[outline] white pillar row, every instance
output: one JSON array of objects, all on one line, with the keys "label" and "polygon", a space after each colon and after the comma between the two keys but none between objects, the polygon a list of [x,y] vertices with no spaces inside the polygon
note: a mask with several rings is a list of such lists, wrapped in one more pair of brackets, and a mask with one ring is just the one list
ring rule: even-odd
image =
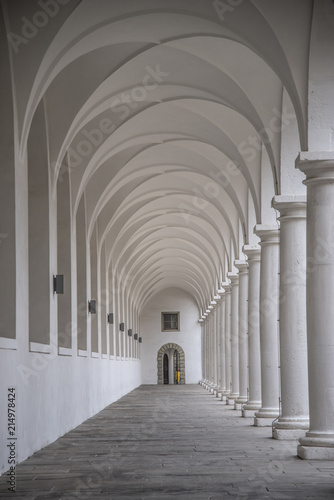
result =
[{"label": "white pillar row", "polygon": [[238,306],[238,301],[239,295],[238,290],[239,278],[238,274],[232,273],[228,273],[228,277],[231,281],[231,377],[232,385],[231,392],[227,398],[227,405],[234,405],[235,400],[239,395],[239,365],[238,342],[238,313],[239,315]]},{"label": "white pillar row", "polygon": [[280,350],[281,382],[281,416],[274,425],[274,439],[297,439],[305,435],[305,431],[309,428],[307,352],[306,311],[306,196],[300,196],[276,196],[273,201],[273,207],[280,212]]},{"label": "white pillar row", "polygon": [[309,392],[310,428],[305,437],[301,438],[297,453],[299,457],[309,460],[313,459],[334,460],[334,335],[333,331],[334,319],[334,151],[330,152],[301,152],[297,161],[299,169],[306,174],[307,198],[307,329]]},{"label": "white pillar row", "polygon": [[255,413],[254,426],[271,426],[273,420],[279,416],[279,364],[278,341],[278,306],[279,284],[279,230],[277,226],[261,225],[257,225],[255,229],[256,234],[260,237],[261,255],[260,296],[260,338],[261,360],[261,381],[262,405],[259,411]]},{"label": "white pillar row", "polygon": [[224,288],[220,288],[219,293],[221,298],[220,305],[220,392],[222,401],[226,402],[226,381],[225,352],[226,348],[225,343],[225,307],[226,293]]},{"label": "white pillar row", "polygon": [[260,300],[260,272],[261,250],[260,246],[250,246],[248,245],[243,247],[243,252],[248,258],[249,274],[248,287],[249,285],[248,298],[248,347],[249,377],[249,391],[247,403],[243,406],[242,413],[243,417],[254,417],[256,411],[261,408],[261,363],[260,340],[260,312],[259,308]]},{"label": "white pillar row", "polygon": [[239,271],[239,307],[238,344],[239,366],[239,395],[235,402],[234,408],[237,410],[241,410],[243,405],[247,402],[248,396],[247,392],[248,386],[248,263],[245,261],[237,260],[234,265]]},{"label": "white pillar row", "polygon": [[227,397],[231,391],[231,286],[229,285],[224,286],[225,294],[225,368],[226,390],[222,395],[222,401],[225,395],[225,400],[227,403]]}]

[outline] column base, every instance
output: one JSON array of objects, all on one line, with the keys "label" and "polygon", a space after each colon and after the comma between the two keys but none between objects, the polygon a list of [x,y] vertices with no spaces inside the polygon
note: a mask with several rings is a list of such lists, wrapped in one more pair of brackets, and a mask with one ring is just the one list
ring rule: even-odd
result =
[{"label": "column base", "polygon": [[305,432],[309,429],[309,419],[303,418],[295,418],[281,417],[273,424],[274,430],[274,439],[283,440],[295,440],[301,438],[305,436]]},{"label": "column base", "polygon": [[218,387],[216,390],[216,397],[219,399],[221,399],[222,394],[223,390],[221,387]]},{"label": "column base", "polygon": [[324,434],[309,432],[307,432],[305,436],[299,439],[299,443],[300,443],[297,447],[297,455],[301,458],[307,460],[334,460],[334,434]]},{"label": "column base", "polygon": [[229,391],[225,389],[225,390],[222,391],[221,401],[225,402],[227,405],[227,399],[230,394],[230,391]]},{"label": "column base", "polygon": [[254,425],[258,427],[271,427],[272,425],[273,420],[275,420],[279,415],[279,409],[272,408],[270,409],[262,409],[262,408],[257,412],[255,413],[254,420]]},{"label": "column base", "polygon": [[297,440],[305,435],[305,430],[301,429],[278,429],[274,428],[273,438],[279,440]]},{"label": "column base", "polygon": [[251,403],[253,402],[248,402],[242,406],[242,417],[247,418],[254,418],[256,413],[261,409],[261,404],[260,402],[256,403],[257,402]]},{"label": "column base", "polygon": [[240,396],[236,393],[232,393],[227,396],[227,400],[226,404],[229,405],[234,405],[235,400]]},{"label": "column base", "polygon": [[240,397],[240,396],[235,400],[234,405],[234,409],[237,410],[242,410],[243,405],[247,402],[247,398],[245,397]]}]

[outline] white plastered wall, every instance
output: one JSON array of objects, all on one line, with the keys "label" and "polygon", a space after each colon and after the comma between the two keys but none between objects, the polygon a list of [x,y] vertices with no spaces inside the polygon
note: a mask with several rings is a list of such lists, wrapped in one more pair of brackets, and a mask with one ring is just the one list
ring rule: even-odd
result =
[{"label": "white plastered wall", "polygon": [[[141,384],[140,360],[123,360],[97,359],[86,357],[57,356],[53,354],[30,352],[22,349],[14,350],[0,349],[1,382],[0,387],[0,428],[7,430],[7,389],[15,386],[16,394],[16,454],[17,462],[21,462],[38,450],[51,443],[61,436]],[[8,470],[8,448],[2,446],[0,452],[0,474]]]}]

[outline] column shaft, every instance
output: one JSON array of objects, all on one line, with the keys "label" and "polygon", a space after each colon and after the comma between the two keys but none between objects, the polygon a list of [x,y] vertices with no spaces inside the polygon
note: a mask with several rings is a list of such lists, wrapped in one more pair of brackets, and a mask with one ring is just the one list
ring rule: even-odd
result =
[{"label": "column shaft", "polygon": [[238,284],[239,278],[237,274],[232,273],[228,273],[228,277],[231,281],[231,377],[232,385],[231,392],[228,396],[227,400],[227,404],[234,404],[235,399],[239,396],[239,365],[238,342]]},{"label": "column shaft", "polygon": [[334,319],[334,203],[334,152],[307,152],[299,154],[299,168],[306,174],[307,198],[307,332],[308,354],[310,428],[305,437],[299,438],[298,455],[305,459],[327,459],[334,460],[334,339],[333,331]]},{"label": "column shaft", "polygon": [[254,417],[255,412],[261,408],[261,362],[260,339],[260,314],[259,310],[260,298],[260,271],[261,249],[259,246],[244,246],[243,251],[248,258],[249,272],[248,312],[248,334],[249,378],[249,390],[248,401],[243,407],[243,417]]},{"label": "column shaft", "polygon": [[306,328],[306,197],[278,196],[273,201],[274,208],[280,212],[280,342],[281,388],[281,405],[282,409],[281,416],[274,425],[274,438],[279,439],[296,439],[304,435],[309,426],[308,405],[307,341]]},{"label": "column shaft", "polygon": [[262,403],[261,409],[255,413],[254,425],[259,426],[271,426],[273,420],[279,416],[279,371],[278,364],[279,360],[278,347],[278,302],[279,280],[279,230],[277,226],[256,226],[256,233],[261,239],[261,265],[260,288],[260,337],[261,359],[261,381]]},{"label": "column shaft", "polygon": [[248,397],[247,393],[248,383],[248,262],[239,260],[235,262],[235,266],[239,271],[239,322],[238,343],[239,365],[239,395],[235,402],[235,409],[241,410],[243,405],[247,402]]},{"label": "column shaft", "polygon": [[225,402],[226,400],[226,373],[225,362],[226,364],[225,357],[225,301],[226,299],[225,294],[225,290],[220,290],[221,296],[220,313],[221,317],[220,324],[220,364],[221,396],[221,400]]},{"label": "column shaft", "polygon": [[231,390],[231,289],[230,285],[224,287],[225,291],[225,351],[225,363],[226,385],[226,396],[230,394]]},{"label": "column shaft", "polygon": [[216,377],[217,379],[216,396],[221,399],[221,361],[220,357],[221,345],[221,323],[220,325],[221,317],[220,312],[221,300],[220,296],[216,295],[215,300],[217,302],[216,309],[216,363]]}]

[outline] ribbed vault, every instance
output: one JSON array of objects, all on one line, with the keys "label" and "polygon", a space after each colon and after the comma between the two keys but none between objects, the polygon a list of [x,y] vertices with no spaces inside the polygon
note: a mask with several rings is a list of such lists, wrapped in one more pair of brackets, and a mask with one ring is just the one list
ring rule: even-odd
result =
[{"label": "ribbed vault", "polygon": [[[17,101],[17,134],[23,163],[33,117],[39,104],[43,101],[48,134],[51,189],[53,199],[59,202],[60,185],[69,173],[71,228],[77,230],[80,207],[84,206],[86,235],[90,253],[96,247],[98,266],[105,265],[113,299],[119,301],[118,308],[137,318],[147,300],[164,288],[174,285],[185,290],[196,299],[199,316],[204,313],[245,244],[256,243],[253,225],[275,221],[267,201],[281,192],[282,132],[285,126],[293,130],[290,141],[297,151],[307,147],[307,123],[306,119],[309,23],[312,1],[284,2],[284,9],[264,0],[245,1],[223,13],[218,3],[201,0],[92,1],[84,0],[64,7],[65,22],[56,19],[39,35],[40,55],[26,64],[25,86]],[[13,62],[13,75],[17,74],[24,50]],[[284,22],[290,15],[294,20],[294,25]],[[291,164],[291,177],[296,175]]]}]

